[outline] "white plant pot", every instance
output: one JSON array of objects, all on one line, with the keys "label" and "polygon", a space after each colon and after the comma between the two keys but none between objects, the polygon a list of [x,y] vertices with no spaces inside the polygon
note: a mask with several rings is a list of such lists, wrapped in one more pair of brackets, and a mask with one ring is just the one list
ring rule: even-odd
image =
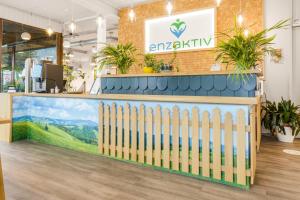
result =
[{"label": "white plant pot", "polygon": [[289,127],[284,127],[286,134],[285,136],[283,133],[279,132],[277,132],[277,137],[279,141],[289,143],[293,143],[295,137],[292,134],[292,129]]}]

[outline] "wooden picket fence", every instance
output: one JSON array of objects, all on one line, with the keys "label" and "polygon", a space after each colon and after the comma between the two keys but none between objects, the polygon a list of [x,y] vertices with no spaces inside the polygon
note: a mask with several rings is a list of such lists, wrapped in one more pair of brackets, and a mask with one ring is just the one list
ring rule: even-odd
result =
[{"label": "wooden picket fence", "polygon": [[[255,172],[256,148],[256,143],[255,134],[256,130],[255,117],[255,107],[252,106],[250,114],[241,109],[237,113],[236,124],[233,124],[233,114],[229,112],[225,114],[225,118],[223,124],[221,121],[221,111],[217,108],[214,109],[211,116],[208,111],[203,111],[201,117],[198,108],[193,107],[191,115],[187,109],[180,111],[176,105],[171,110],[167,108],[162,109],[159,104],[154,108],[150,107],[146,107],[141,103],[138,108],[127,103],[123,106],[115,103],[107,104],[100,103],[99,108],[99,152],[104,155],[115,158],[163,168],[184,174],[200,177],[234,185],[239,185],[244,186],[249,185],[248,176],[253,185]],[[249,135],[250,148],[249,159],[246,159],[246,135]],[[234,132],[236,132],[236,156],[234,153],[234,146],[233,142]],[[224,135],[224,151],[222,151],[221,136],[222,132]],[[245,120],[248,114],[250,118],[249,122]],[[200,133],[202,135],[201,144],[199,138]],[[212,143],[210,142],[211,132],[212,129]],[[179,140],[181,132],[181,142]]]}]

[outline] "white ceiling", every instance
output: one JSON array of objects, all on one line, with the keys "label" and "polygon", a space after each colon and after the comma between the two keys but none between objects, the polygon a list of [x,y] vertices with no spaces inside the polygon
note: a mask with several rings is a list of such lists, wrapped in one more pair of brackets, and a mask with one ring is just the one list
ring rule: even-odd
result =
[{"label": "white ceiling", "polygon": [[144,2],[148,0],[0,0],[0,4],[7,6],[13,7],[26,12],[52,19],[58,22],[62,23],[70,21],[72,17],[72,9],[73,11],[74,20],[98,15],[109,17],[117,16],[117,10],[123,7],[129,7],[136,4]]}]

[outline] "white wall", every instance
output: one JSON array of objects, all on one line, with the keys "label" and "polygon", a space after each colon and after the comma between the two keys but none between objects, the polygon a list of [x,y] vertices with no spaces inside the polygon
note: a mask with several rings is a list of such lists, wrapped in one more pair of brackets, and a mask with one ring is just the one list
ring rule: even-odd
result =
[{"label": "white wall", "polygon": [[[288,27],[288,28],[280,30],[275,31],[270,34],[276,34],[276,38],[273,46],[276,48],[282,48],[283,58],[280,63],[276,63],[272,62],[269,56],[265,59],[265,91],[268,99],[274,101],[278,101],[281,97],[288,98],[292,98],[292,88],[293,59],[293,44],[292,37],[293,39],[292,27]],[[292,13],[293,7],[292,0],[265,0],[265,4],[264,8],[265,14],[265,26],[269,27],[273,25],[280,20],[287,19],[292,19]]]},{"label": "white wall", "polygon": [[[47,29],[49,24],[49,20],[47,18],[35,15],[31,15],[31,14],[11,7],[5,6],[0,4],[0,18],[1,18],[13,21],[40,28]],[[62,28],[63,28],[62,24],[52,21],[51,24],[52,29],[56,32],[62,32]],[[22,2],[25,3],[27,2]]]},{"label": "white wall", "polygon": [[299,26],[293,28],[293,74],[293,99],[296,103],[300,105],[300,0],[294,0],[293,3],[293,19],[294,23],[298,22],[297,23]]}]

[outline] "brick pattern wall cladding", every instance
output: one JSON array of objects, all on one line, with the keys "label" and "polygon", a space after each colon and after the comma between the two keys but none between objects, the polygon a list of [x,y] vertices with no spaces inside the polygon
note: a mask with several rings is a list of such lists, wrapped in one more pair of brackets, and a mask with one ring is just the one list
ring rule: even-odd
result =
[{"label": "brick pattern wall cladding", "polygon": [[[132,42],[138,49],[139,54],[144,54],[144,21],[153,18],[166,16],[166,8],[165,10],[166,0],[160,0],[145,4],[138,5],[134,8],[137,18],[135,22],[130,22],[128,18],[128,8],[121,9],[119,13],[120,18],[119,29],[119,42],[122,43]],[[196,51],[178,52],[177,58],[175,64],[178,68],[180,72],[195,72],[208,71],[215,62],[215,54],[214,50],[200,50]],[[252,32],[257,32],[263,28],[263,0],[242,0],[242,8],[246,26],[250,26],[249,30]],[[240,0],[222,0],[221,6],[217,8],[217,32],[221,32],[229,29],[233,27],[235,17],[240,9]],[[215,0],[173,0],[174,14],[181,13],[208,8],[209,7],[215,7]],[[131,68],[130,73],[142,73],[142,69],[139,63],[143,63],[143,59],[142,56],[138,56],[136,64]],[[157,54],[158,59],[162,59],[167,62],[173,57],[172,53]],[[222,69],[225,69],[224,65]]]}]

